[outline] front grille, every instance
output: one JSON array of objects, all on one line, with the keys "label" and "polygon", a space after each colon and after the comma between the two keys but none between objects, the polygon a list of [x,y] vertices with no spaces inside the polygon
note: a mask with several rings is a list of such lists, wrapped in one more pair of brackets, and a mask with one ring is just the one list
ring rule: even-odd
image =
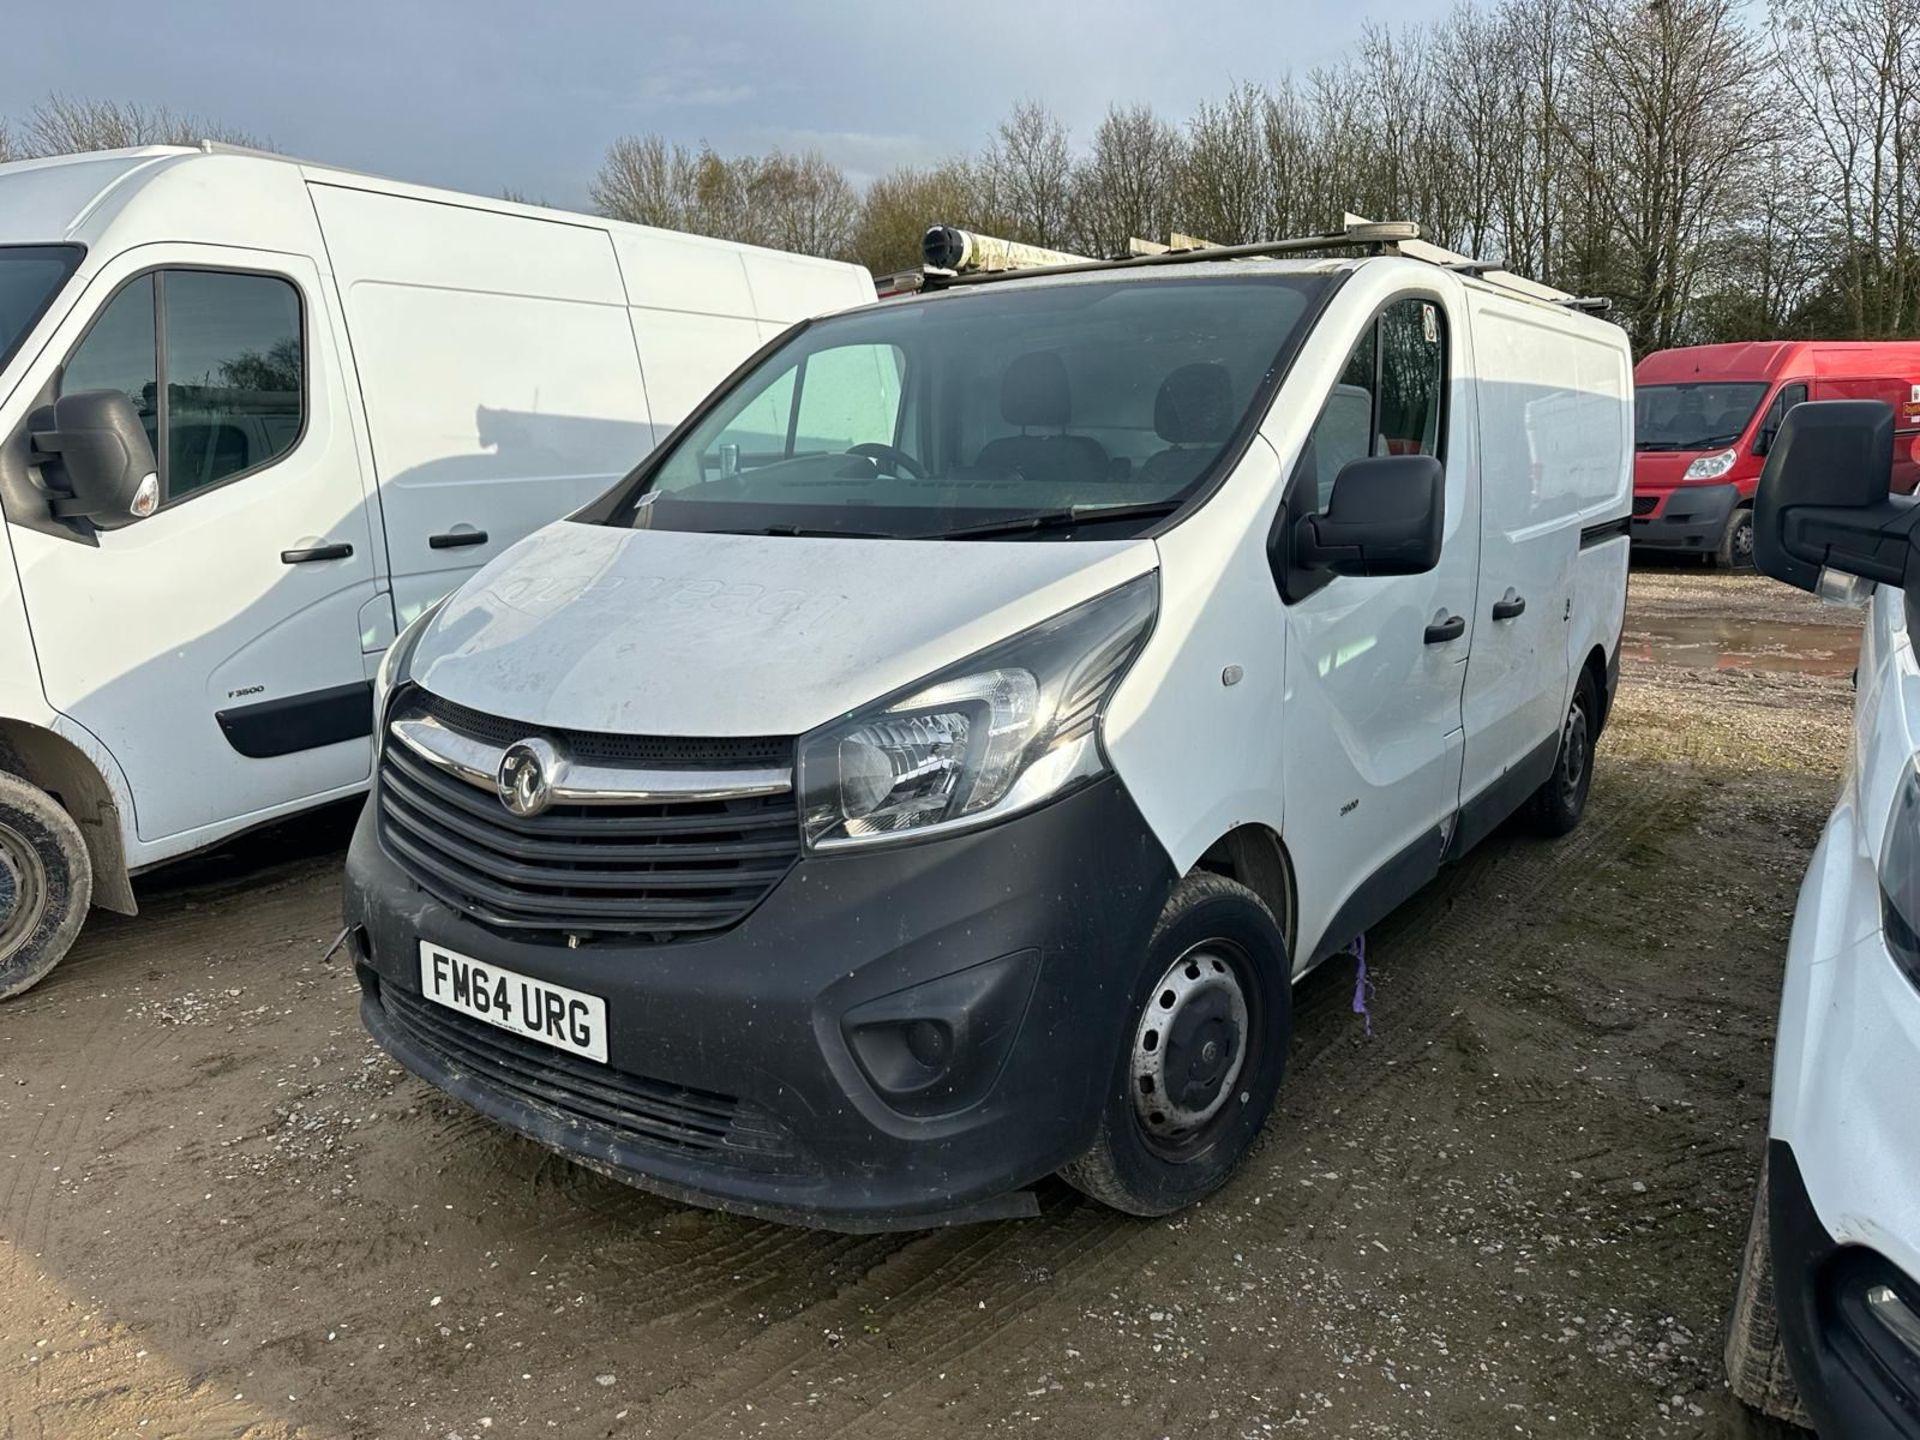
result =
[{"label": "front grille", "polygon": [[379,831],[387,852],[422,888],[481,923],[542,939],[607,934],[666,939],[709,933],[734,925],[774,887],[798,857],[800,844],[796,803],[791,793],[710,800],[667,800],[617,805],[556,804],[536,817],[509,813],[495,793],[443,771],[390,737],[383,748],[377,796]]},{"label": "front grille", "polygon": [[682,1087],[628,1074],[532,1042],[441,1007],[395,985],[380,984],[377,1001],[397,1033],[498,1092],[555,1113],[590,1132],[584,1149],[604,1154],[609,1140],[619,1147],[648,1149],[752,1169],[783,1172],[806,1168],[788,1133],[771,1116],[734,1097]]},{"label": "front grille", "polygon": [[1659,495],[1634,495],[1632,515],[1642,516],[1651,514],[1657,507],[1659,503]]}]

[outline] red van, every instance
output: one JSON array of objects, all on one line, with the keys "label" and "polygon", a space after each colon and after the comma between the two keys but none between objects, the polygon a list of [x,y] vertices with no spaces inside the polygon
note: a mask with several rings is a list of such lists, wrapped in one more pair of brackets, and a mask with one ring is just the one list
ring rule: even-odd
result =
[{"label": "red van", "polygon": [[1752,565],[1751,506],[1767,450],[1787,408],[1804,400],[1878,398],[1893,406],[1896,419],[1894,490],[1911,494],[1920,478],[1920,342],[1738,342],[1649,353],[1636,367],[1635,490],[1631,538],[1635,546],[1704,554],[1731,568]]}]

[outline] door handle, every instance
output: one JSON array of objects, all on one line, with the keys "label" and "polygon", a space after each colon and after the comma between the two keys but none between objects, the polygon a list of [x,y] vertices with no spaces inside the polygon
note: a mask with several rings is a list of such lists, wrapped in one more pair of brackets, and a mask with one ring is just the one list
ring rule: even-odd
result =
[{"label": "door handle", "polygon": [[1446,643],[1460,638],[1466,631],[1466,618],[1460,615],[1449,615],[1441,611],[1433,622],[1426,626],[1424,634],[1424,643],[1430,645]]},{"label": "door handle", "polygon": [[351,544],[343,542],[330,542],[306,548],[283,550],[280,557],[284,563],[291,565],[349,558],[354,552]]},{"label": "door handle", "polygon": [[1503,598],[1495,602],[1491,611],[1491,618],[1495,621],[1502,621],[1512,619],[1523,613],[1526,607],[1525,599],[1517,595],[1510,587]]},{"label": "door handle", "polygon": [[483,530],[468,529],[451,531],[431,536],[428,542],[431,549],[439,550],[460,548],[484,544],[488,541],[488,533]]}]

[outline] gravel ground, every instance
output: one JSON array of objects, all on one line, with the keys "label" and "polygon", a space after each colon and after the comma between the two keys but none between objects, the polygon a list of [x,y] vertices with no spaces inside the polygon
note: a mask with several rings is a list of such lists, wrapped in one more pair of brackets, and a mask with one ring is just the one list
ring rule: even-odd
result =
[{"label": "gravel ground", "polygon": [[[1857,620],[1762,581],[1676,568],[1635,572],[1622,690],[1583,827],[1561,843],[1496,836],[1370,936],[1372,1038],[1353,1008],[1353,972],[1330,965],[1300,986],[1292,1073],[1258,1153],[1221,1195],[1169,1222],[1129,1221],[1048,1184],[1040,1218],[915,1236],[842,1238],[683,1209],[594,1176],[483,1123],[397,1070],[361,1034],[350,973],[320,957],[337,926],[337,872],[348,816],[328,814],[148,883],[137,922],[97,916],[71,960],[0,1019],[0,1436],[376,1437],[1062,1434],[1078,1436],[1776,1436],[1726,1394],[1717,1356],[1761,1149],[1779,969],[1798,881],[1830,804],[1848,735],[1848,664],[1802,663],[1814,649],[1848,654]],[[1702,660],[1696,621],[1735,623],[1732,654]]]}]

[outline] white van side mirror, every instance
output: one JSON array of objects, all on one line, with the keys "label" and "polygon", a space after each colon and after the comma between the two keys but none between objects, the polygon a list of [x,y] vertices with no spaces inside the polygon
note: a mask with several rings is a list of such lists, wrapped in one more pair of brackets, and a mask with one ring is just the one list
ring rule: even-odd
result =
[{"label": "white van side mirror", "polygon": [[85,520],[102,530],[120,529],[152,514],[160,501],[157,463],[144,426],[126,394],[117,391],[91,390],[60,396],[53,405],[36,412],[30,422],[32,462],[39,469],[54,517],[64,520]]},{"label": "white van side mirror", "polygon": [[1293,562],[1298,569],[1356,576],[1408,575],[1429,572],[1439,563],[1444,519],[1444,471],[1438,459],[1422,455],[1390,455],[1351,461],[1338,472],[1325,513],[1305,516],[1293,530]]},{"label": "white van side mirror", "polygon": [[1755,559],[1759,569],[1774,578],[1812,592],[1824,570],[1911,589],[1920,578],[1920,503],[1890,494],[1894,432],[1893,409],[1881,401],[1850,400],[1803,403],[1786,412],[1763,471],[1755,502]]}]

